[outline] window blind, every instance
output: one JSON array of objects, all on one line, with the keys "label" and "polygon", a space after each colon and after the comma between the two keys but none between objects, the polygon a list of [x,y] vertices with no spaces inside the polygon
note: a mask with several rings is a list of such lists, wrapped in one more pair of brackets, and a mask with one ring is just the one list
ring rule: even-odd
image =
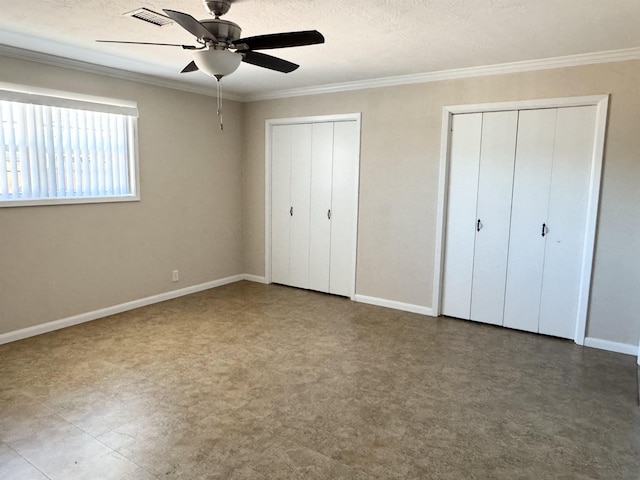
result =
[{"label": "window blind", "polygon": [[135,194],[135,157],[134,138],[137,109],[132,106],[107,104],[21,92],[9,92],[0,90],[0,160],[0,204],[28,200],[97,198],[130,196]]}]

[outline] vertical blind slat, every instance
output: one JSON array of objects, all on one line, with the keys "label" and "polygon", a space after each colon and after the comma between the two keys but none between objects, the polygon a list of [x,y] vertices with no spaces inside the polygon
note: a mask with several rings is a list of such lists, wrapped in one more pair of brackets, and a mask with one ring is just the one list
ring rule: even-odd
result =
[{"label": "vertical blind slat", "polygon": [[121,175],[122,160],[121,149],[121,142],[120,129],[121,119],[119,116],[114,118],[114,122],[112,134],[112,138],[114,157],[114,184],[117,186],[116,191],[119,195],[123,192],[125,187],[122,182]]},{"label": "vertical blind slat", "polygon": [[86,130],[87,130],[87,117],[84,113],[78,112],[78,121],[79,153],[82,163],[82,179],[83,189],[82,193],[85,197],[91,195],[91,183],[90,160],[89,153]]},{"label": "vertical blind slat", "polygon": [[[19,195],[20,197],[24,196],[29,197],[31,194],[28,159],[27,144],[25,137],[26,133],[24,129],[16,128],[14,132],[16,145],[17,161],[17,167],[19,182]],[[25,125],[25,115],[24,108],[20,105],[16,105],[14,111],[16,125]]]},{"label": "vertical blind slat", "polygon": [[[126,143],[125,150],[128,157],[137,155],[135,141],[137,125],[133,117],[127,117],[126,122],[125,133]],[[127,188],[130,193],[139,187],[133,183],[138,179],[137,165],[133,162],[128,162],[127,175]]]},{"label": "vertical blind slat", "polygon": [[57,175],[55,164],[55,147],[53,133],[53,112],[51,107],[43,107],[43,115],[45,123],[45,147],[47,162],[47,170],[48,188],[49,196],[53,197],[57,197],[58,188]]},{"label": "vertical blind slat", "polygon": [[35,124],[34,112],[32,108],[23,108],[25,127],[23,131],[25,138],[26,150],[22,158],[26,163],[22,166],[23,170],[28,170],[28,179],[23,177],[23,183],[28,184],[29,192],[28,194],[25,188],[24,196],[35,197],[40,197],[38,163],[38,153],[36,135],[37,127]]},{"label": "vertical blind slat", "polygon": [[117,118],[113,115],[109,115],[109,132],[111,159],[111,170],[110,175],[112,179],[113,190],[113,194],[117,195],[121,193],[120,188],[118,170],[119,160],[117,140]]},{"label": "vertical blind slat", "polygon": [[94,137],[94,141],[96,145],[97,155],[98,185],[98,194],[104,195],[106,190],[105,173],[105,162],[104,141],[102,133],[103,128],[102,115],[99,113],[94,113],[95,125],[95,129],[93,133]]},{"label": "vertical blind slat", "polygon": [[60,108],[54,107],[52,109],[52,117],[53,121],[52,126],[54,145],[53,151],[54,157],[53,165],[56,170],[56,181],[57,187],[56,196],[66,196],[68,189],[66,181],[66,176],[64,158],[64,153],[62,141],[62,118]]},{"label": "vertical blind slat", "polygon": [[112,168],[111,145],[109,131],[109,120],[106,114],[100,114],[102,127],[100,132],[102,140],[104,159],[105,185],[104,193],[108,195],[113,195],[113,184],[111,174]]},{"label": "vertical blind slat", "polygon": [[83,196],[82,173],[82,162],[80,154],[78,127],[78,110],[69,110],[71,146],[70,149],[72,153],[73,169],[73,174],[75,189],[75,196]]},{"label": "vertical blind slat", "polygon": [[95,127],[94,116],[92,112],[90,112],[86,115],[87,125],[86,135],[89,147],[90,177],[91,195],[98,195],[98,177],[97,154],[96,146],[93,134]]},{"label": "vertical blind slat", "polygon": [[8,122],[7,117],[6,110],[8,102],[0,101],[0,148],[2,149],[2,153],[0,156],[2,163],[0,166],[0,190],[1,198],[8,198],[9,196],[8,182],[7,169],[7,165],[9,161],[7,151],[7,144],[5,140],[5,126]]},{"label": "vertical blind slat", "polygon": [[53,197],[57,197],[58,187],[58,179],[55,164],[55,145],[53,133],[53,112],[51,107],[44,107],[43,112],[46,126],[45,129],[45,147],[47,162],[47,172],[49,196]]},{"label": "vertical blind slat", "polygon": [[46,155],[45,134],[43,108],[40,106],[34,106],[34,125],[36,134],[37,156],[37,166],[39,181],[39,187],[40,197],[47,198],[49,195],[48,181],[47,176],[48,174],[46,166]]},{"label": "vertical blind slat", "polygon": [[10,180],[10,197],[15,199],[19,198],[19,181],[17,167],[17,153],[15,133],[14,122],[14,113],[13,104],[7,109],[8,129],[8,133],[7,137],[8,141],[8,152],[10,168],[9,176]]},{"label": "vertical blind slat", "polygon": [[60,109],[61,126],[60,126],[62,137],[62,154],[64,158],[65,184],[65,196],[73,197],[75,194],[73,155],[71,144],[69,109],[64,109]]},{"label": "vertical blind slat", "polygon": [[125,132],[125,117],[121,116],[118,118],[117,129],[118,161],[118,176],[120,189],[120,193],[128,192],[128,185],[126,173],[126,146],[127,144]]},{"label": "vertical blind slat", "polygon": [[114,160],[113,155],[112,128],[112,120],[110,115],[103,114],[103,119],[105,127],[103,131],[103,137],[105,142],[106,172],[106,176],[108,180],[108,186],[107,193],[113,196],[116,192],[116,185],[115,180],[113,177]]}]

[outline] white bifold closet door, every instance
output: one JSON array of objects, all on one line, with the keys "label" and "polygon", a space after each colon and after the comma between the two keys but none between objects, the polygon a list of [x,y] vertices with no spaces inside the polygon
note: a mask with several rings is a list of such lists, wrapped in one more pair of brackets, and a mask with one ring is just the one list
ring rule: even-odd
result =
[{"label": "white bifold closet door", "polygon": [[334,122],[333,168],[332,173],[331,242],[330,273],[330,280],[329,293],[345,296],[353,295],[355,285],[356,231],[357,216],[358,176],[360,133],[359,124],[353,121]]},{"label": "white bifold closet door", "polygon": [[455,114],[452,119],[452,139],[450,147],[449,176],[449,190],[445,236],[446,240],[443,278],[442,305],[442,314],[458,318],[471,319],[471,297],[475,244],[476,212],[483,113]]},{"label": "white bifold closet door", "polygon": [[533,332],[537,332],[545,252],[546,236],[542,235],[542,227],[546,228],[556,125],[557,109],[545,109],[524,111],[520,112],[513,194],[511,206],[511,229],[509,237],[508,266],[504,308],[504,326]]},{"label": "white bifold closet door", "polygon": [[574,338],[585,241],[585,230],[595,130],[595,107],[569,107],[548,109],[454,115],[452,128],[443,283],[442,314],[567,338]]},{"label": "white bifold closet door", "polygon": [[332,198],[333,143],[334,129],[333,123],[312,124],[312,161],[310,191],[311,208],[308,222],[310,235],[309,240],[309,252],[313,252],[309,257],[309,282],[307,288],[328,293],[330,284],[331,234],[332,225],[329,212],[331,208]]},{"label": "white bifold closet door", "polygon": [[443,313],[450,316],[501,325],[504,301],[515,147],[518,111],[454,115],[449,177],[450,191],[447,213],[443,302]]},{"label": "white bifold closet door", "polygon": [[513,181],[514,158],[516,143],[517,111],[485,113],[483,117],[476,214],[476,229],[471,299],[471,318],[482,322],[501,325],[504,301],[509,235],[511,202]]},{"label": "white bifold closet door", "polygon": [[271,157],[272,163],[271,253],[272,257],[271,280],[276,283],[347,296],[352,295],[355,258],[355,223],[357,215],[355,199],[358,187],[357,169],[358,161],[359,132],[356,121],[339,121],[299,124],[277,125],[272,127]]},{"label": "white bifold closet door", "polygon": [[575,334],[575,323],[584,250],[585,224],[594,136],[595,107],[574,107],[570,108],[526,111],[520,113],[520,119],[514,183],[505,303],[504,326],[572,339]]},{"label": "white bifold closet door", "polygon": [[[582,275],[582,266],[585,253],[586,220],[592,170],[592,159],[594,147],[596,107],[590,106],[558,109],[553,166],[550,191],[545,254],[545,266],[540,307],[539,332],[546,334],[567,338],[573,338],[575,334],[575,319],[578,313],[578,300]],[[554,268],[545,268],[552,264]]]},{"label": "white bifold closet door", "polygon": [[272,281],[302,288],[308,288],[309,276],[309,246],[310,234],[308,220],[310,213],[309,181],[311,174],[311,144],[312,124],[297,124],[297,125],[275,126],[272,131],[272,157],[278,159],[278,168],[272,169],[272,213]]}]

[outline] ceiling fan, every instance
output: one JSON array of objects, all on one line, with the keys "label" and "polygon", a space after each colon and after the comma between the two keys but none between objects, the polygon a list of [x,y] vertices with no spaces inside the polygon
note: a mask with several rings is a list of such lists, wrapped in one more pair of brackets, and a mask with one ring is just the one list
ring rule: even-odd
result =
[{"label": "ceiling fan", "polygon": [[289,73],[297,69],[299,65],[277,57],[255,51],[263,50],[303,46],[324,43],[324,36],[316,30],[279,33],[240,38],[241,28],[235,23],[219,18],[227,13],[234,0],[202,0],[205,8],[214,18],[199,21],[189,14],[167,9],[162,10],[168,17],[196,37],[197,46],[161,43],[106,40],[97,40],[97,42],[148,45],[173,46],[192,51],[193,59],[180,73],[194,72],[199,70],[217,79],[217,113],[220,123],[220,129],[223,130],[222,113],[222,89],[220,79],[236,71],[242,61],[268,69],[285,73]]},{"label": "ceiling fan", "polygon": [[199,21],[189,14],[172,10],[164,9],[164,13],[183,28],[196,37],[197,46],[160,43],[105,40],[97,40],[98,42],[149,45],[173,46],[192,51],[193,59],[180,73],[185,73],[199,70],[214,77],[219,81],[223,77],[234,72],[242,62],[285,73],[289,73],[297,69],[299,65],[277,57],[255,51],[262,50],[303,46],[324,43],[323,35],[315,30],[270,34],[241,38],[241,28],[235,23],[219,18],[227,13],[234,0],[203,0],[204,8],[215,17]]}]

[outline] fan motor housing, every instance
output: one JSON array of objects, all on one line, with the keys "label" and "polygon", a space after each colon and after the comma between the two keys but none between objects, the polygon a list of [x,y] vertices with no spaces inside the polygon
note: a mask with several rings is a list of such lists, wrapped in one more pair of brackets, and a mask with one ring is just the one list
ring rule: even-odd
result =
[{"label": "fan motor housing", "polygon": [[200,23],[208,30],[209,30],[218,41],[228,44],[240,38],[242,30],[236,23],[216,18],[217,19],[209,19],[201,20]]}]

